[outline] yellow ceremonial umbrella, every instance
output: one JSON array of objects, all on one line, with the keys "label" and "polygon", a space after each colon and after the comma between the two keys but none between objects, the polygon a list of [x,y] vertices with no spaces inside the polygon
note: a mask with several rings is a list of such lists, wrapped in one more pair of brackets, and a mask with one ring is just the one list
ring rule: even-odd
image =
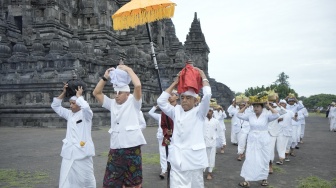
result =
[{"label": "yellow ceremonial umbrella", "polygon": [[[120,30],[132,28],[137,27],[135,26],[146,24],[147,31],[150,43],[151,49],[151,54],[157,74],[160,91],[163,92],[160,79],[159,71],[155,55],[154,47],[149,26],[148,23],[163,19],[171,18],[174,14],[176,4],[169,0],[132,0],[123,6],[112,16],[113,22],[113,26],[114,30]],[[168,167],[167,186],[169,188],[170,186],[170,165],[168,161],[167,162]],[[168,129],[171,130],[171,126],[169,125],[168,116],[166,116],[167,123]],[[168,146],[166,146],[166,154],[168,158]]]},{"label": "yellow ceremonial umbrella", "polygon": [[149,39],[151,48],[151,54],[157,74],[159,83],[160,90],[162,93],[162,88],[160,78],[158,67],[155,55],[154,47],[149,26],[148,23],[163,19],[171,18],[174,14],[176,4],[169,0],[132,0],[127,3],[112,15],[113,22],[113,26],[114,30],[120,30],[132,28],[137,27],[135,26],[146,24]]},{"label": "yellow ceremonial umbrella", "polygon": [[175,9],[176,4],[168,0],[132,0],[123,6],[112,16],[113,22],[113,27],[115,30],[119,30],[133,28],[139,25],[145,24],[159,20],[173,17]]}]

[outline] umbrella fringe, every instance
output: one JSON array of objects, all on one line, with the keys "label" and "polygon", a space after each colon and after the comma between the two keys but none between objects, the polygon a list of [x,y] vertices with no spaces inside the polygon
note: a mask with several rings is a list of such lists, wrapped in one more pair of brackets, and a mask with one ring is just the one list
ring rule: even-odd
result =
[{"label": "umbrella fringe", "polygon": [[144,25],[142,24],[153,22],[162,19],[169,18],[173,17],[175,9],[175,6],[169,6],[164,8],[158,9],[154,9],[146,12],[142,11],[132,14],[132,12],[128,15],[113,15],[113,29],[116,30],[120,30],[132,28],[136,27],[138,25]]}]

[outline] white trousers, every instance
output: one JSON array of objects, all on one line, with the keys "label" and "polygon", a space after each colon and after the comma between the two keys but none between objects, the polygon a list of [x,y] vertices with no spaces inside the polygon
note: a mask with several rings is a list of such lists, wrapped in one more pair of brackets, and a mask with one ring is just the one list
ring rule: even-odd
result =
[{"label": "white trousers", "polygon": [[301,124],[297,126],[297,130],[296,135],[297,142],[300,142],[301,132]]},{"label": "white trousers", "polygon": [[246,133],[242,133],[242,131],[240,131],[238,135],[238,154],[243,154],[245,151],[247,140],[247,138],[248,134]]},{"label": "white trousers", "polygon": [[232,131],[231,132],[231,143],[237,144],[238,142],[238,134],[240,133],[236,133]]},{"label": "white trousers", "polygon": [[305,128],[305,124],[301,124],[301,133],[300,138],[302,139],[304,136]]},{"label": "white trousers", "polygon": [[206,149],[208,160],[209,165],[207,169],[207,171],[211,173],[215,165],[216,149],[216,147],[206,147]]},{"label": "white trousers", "polygon": [[92,157],[86,157],[86,158],[79,160],[68,160],[63,158],[62,161],[60,173],[59,188],[96,188],[96,181],[94,176],[93,163]]},{"label": "white trousers", "polygon": [[329,118],[330,122],[329,120],[330,126],[330,131],[332,131],[336,130],[336,117],[333,117]]},{"label": "white trousers", "polygon": [[162,146],[162,144],[163,138],[158,138],[159,148],[160,159],[161,173],[165,173],[167,170],[167,163],[166,150],[165,146]]},{"label": "white trousers", "polygon": [[190,170],[186,171],[175,171],[172,169],[170,173],[170,187],[173,188],[204,188],[203,171],[203,169]]}]

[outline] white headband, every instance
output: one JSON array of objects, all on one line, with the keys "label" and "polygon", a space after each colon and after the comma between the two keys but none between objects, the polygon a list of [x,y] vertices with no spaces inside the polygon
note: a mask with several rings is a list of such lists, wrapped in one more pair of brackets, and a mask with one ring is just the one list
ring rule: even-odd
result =
[{"label": "white headband", "polygon": [[182,95],[191,96],[197,98],[198,94],[196,94],[194,90],[190,88],[189,87],[188,91],[187,91],[183,93],[180,94]]},{"label": "white headband", "polygon": [[129,85],[125,85],[121,87],[116,87],[118,86],[113,85],[114,91],[117,92],[123,91],[124,92],[130,92],[130,88]]},{"label": "white headband", "polygon": [[280,103],[284,103],[287,104],[286,100],[282,99],[278,102]]},{"label": "white headband", "polygon": [[79,99],[75,96],[72,96],[69,100],[77,101],[75,100]]}]

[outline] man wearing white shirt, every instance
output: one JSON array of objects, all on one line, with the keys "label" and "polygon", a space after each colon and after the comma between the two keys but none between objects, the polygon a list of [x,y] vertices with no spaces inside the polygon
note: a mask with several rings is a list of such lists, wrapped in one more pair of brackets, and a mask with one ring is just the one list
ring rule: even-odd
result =
[{"label": "man wearing white shirt", "polygon": [[[246,146],[248,134],[250,130],[249,122],[238,118],[237,116],[238,112],[246,106],[246,103],[242,102],[238,104],[238,108],[234,107],[236,106],[235,100],[232,105],[228,108],[228,112],[231,114],[232,118],[232,129],[234,140],[237,140],[238,144],[238,153],[237,151],[238,156],[237,160],[240,161],[241,161],[244,156],[244,154]],[[250,106],[242,113],[246,114],[253,113],[253,108],[254,107]]]},{"label": "man wearing white shirt", "polygon": [[234,116],[237,112],[238,111],[239,111],[238,107],[236,106],[236,102],[234,98],[232,101],[232,103],[228,108],[227,110],[230,117],[232,117],[231,122],[231,132],[230,136],[231,142],[233,145],[238,145],[238,136],[237,132],[238,133],[236,129],[234,128],[237,123],[238,118],[235,118]]},{"label": "man wearing white shirt", "polygon": [[[111,112],[111,127],[109,131],[110,135],[110,147],[106,169],[103,184],[103,188],[116,187],[131,187],[140,188],[142,184],[142,167],[141,146],[147,143],[146,142],[141,129],[142,129],[139,119],[142,102],[141,83],[138,77],[131,68],[125,65],[120,65],[116,68],[111,68],[107,69],[99,82],[93,92],[93,94],[100,104],[105,108]],[[102,93],[104,86],[110,77],[114,90],[114,99],[112,99]],[[129,84],[132,81],[134,88],[133,94],[130,94],[130,89]]]},{"label": "man wearing white shirt", "polygon": [[[277,140],[279,135],[281,131],[281,128],[279,124],[279,119],[277,119],[268,123],[268,131],[270,135],[270,145],[269,143],[270,149],[270,155],[269,170],[269,174],[272,174],[273,172],[273,166],[274,156],[275,151],[276,143],[280,144],[281,140],[280,138],[280,141]],[[274,109],[278,111],[279,115],[282,115],[286,113],[286,111],[283,107],[279,107],[276,102],[270,102],[270,104],[272,107]],[[267,109],[270,114],[272,113],[267,107]],[[278,146],[278,150],[280,147],[281,146]],[[279,154],[279,149],[278,152]],[[285,154],[284,152],[283,154]]]},{"label": "man wearing white shirt", "polygon": [[[283,164],[284,160],[289,161],[288,155],[289,155],[290,150],[289,143],[291,142],[292,138],[292,121],[294,117],[295,119],[295,114],[291,111],[290,110],[286,110],[286,113],[281,115],[278,119],[279,132],[276,139],[276,145],[279,157],[279,161],[276,162],[276,164],[281,165]],[[279,101],[279,103],[282,107],[282,108],[286,109],[287,104],[287,102],[283,99]]]},{"label": "man wearing white shirt", "polygon": [[160,161],[161,171],[160,175],[159,175],[161,179],[164,179],[165,174],[167,170],[167,160],[165,146],[162,145],[163,139],[163,132],[161,126],[161,114],[157,113],[155,113],[155,110],[159,109],[158,108],[157,106],[153,106],[149,112],[147,113],[158,122],[158,128],[157,133],[156,135],[158,140],[159,146]]},{"label": "man wearing white shirt", "polygon": [[[306,108],[305,107],[303,108],[298,111],[300,117],[301,116],[303,117],[300,119],[301,127],[301,131],[299,135],[301,145],[302,143],[303,145],[303,140],[305,129],[305,120],[309,115],[309,114]],[[302,101],[299,101],[300,104],[302,104]]]},{"label": "man wearing white shirt", "polygon": [[221,141],[220,136],[219,134],[217,138],[220,148],[221,146],[221,150],[220,153],[224,153],[224,149],[226,145],[226,139],[225,135],[226,127],[224,121],[225,118],[227,118],[227,116],[224,110],[221,106],[218,105],[216,108],[215,110],[214,108],[213,114],[214,118],[215,118],[219,121],[220,125],[221,129],[222,127],[223,138]]},{"label": "man wearing white shirt", "polygon": [[57,114],[67,120],[67,127],[66,136],[63,140],[63,145],[61,154],[62,160],[59,183],[60,188],[96,188],[96,181],[94,175],[92,155],[93,157],[95,154],[95,150],[91,135],[93,113],[88,103],[84,99],[82,95],[83,90],[80,85],[76,90],[76,96],[72,96],[69,101],[71,111],[61,106],[62,101],[65,96],[68,84],[64,84],[63,91],[59,96],[54,98],[51,107]]},{"label": "man wearing white shirt", "polygon": [[178,84],[179,80],[178,78],[163,92],[157,100],[157,103],[161,110],[174,121],[174,130],[169,148],[168,160],[171,165],[170,182],[170,186],[174,188],[204,188],[203,172],[204,168],[208,167],[208,162],[203,132],[204,123],[209,109],[211,94],[211,88],[207,79],[203,71],[195,67],[194,69],[198,71],[202,79],[203,91],[203,96],[201,101],[198,106],[195,106],[197,99],[197,95],[194,90],[190,88],[186,91],[180,94],[180,101],[181,105],[172,106],[168,101],[171,92]]},{"label": "man wearing white shirt", "polygon": [[218,135],[219,137],[219,141],[220,139],[222,143],[224,138],[222,130],[223,131],[218,120],[217,119],[213,117],[213,110],[211,107],[208,112],[204,127],[204,137],[209,165],[204,171],[208,171],[207,178],[209,180],[210,180],[214,177],[212,177],[212,172],[215,165],[216,149],[216,141]]}]

